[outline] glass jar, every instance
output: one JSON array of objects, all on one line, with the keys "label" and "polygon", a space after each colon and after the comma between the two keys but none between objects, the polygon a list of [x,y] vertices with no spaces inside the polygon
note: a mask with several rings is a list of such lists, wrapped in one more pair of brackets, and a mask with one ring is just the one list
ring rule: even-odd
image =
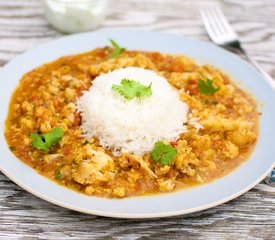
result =
[{"label": "glass jar", "polygon": [[50,23],[58,30],[62,32],[68,33],[72,33],[86,31],[94,29],[99,26],[104,19],[105,19],[108,2],[108,0],[44,0],[44,4],[45,14]]}]

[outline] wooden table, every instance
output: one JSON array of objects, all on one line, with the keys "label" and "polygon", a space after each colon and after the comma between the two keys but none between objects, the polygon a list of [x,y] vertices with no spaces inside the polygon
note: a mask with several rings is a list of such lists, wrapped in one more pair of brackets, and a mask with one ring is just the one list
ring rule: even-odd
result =
[{"label": "wooden table", "polygon": [[[0,173],[0,239],[90,239],[94,238],[99,239],[214,239],[274,239],[275,223],[275,188],[262,183],[237,199],[208,210],[189,215],[155,220],[127,220],[98,217],[75,212],[56,206],[38,198],[23,190]],[[199,7],[219,3],[235,29],[239,34],[244,46],[255,58],[263,68],[275,78],[275,0],[250,0],[246,1],[230,0],[219,1],[203,0],[111,0],[108,17],[101,28],[125,28],[146,29],[183,35],[208,41],[199,13]],[[43,14],[42,1],[38,0],[0,0],[0,67],[24,51],[38,44],[63,35],[53,29],[48,23]]]}]

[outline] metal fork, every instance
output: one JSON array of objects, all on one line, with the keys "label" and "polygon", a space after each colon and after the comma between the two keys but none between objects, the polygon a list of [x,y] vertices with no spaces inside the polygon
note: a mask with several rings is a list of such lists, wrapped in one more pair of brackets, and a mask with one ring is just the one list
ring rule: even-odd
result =
[{"label": "metal fork", "polygon": [[[235,52],[244,56],[264,77],[271,85],[275,90],[275,82],[258,64],[242,47],[241,43],[239,40],[237,35],[231,27],[222,12],[218,7],[205,8],[200,10],[201,16],[206,29],[208,34],[210,38],[214,43],[231,51]],[[269,184],[275,185],[275,169],[274,169],[268,176],[264,181]]]},{"label": "metal fork", "polygon": [[208,34],[211,40],[216,44],[229,50],[237,53],[242,55],[260,72],[261,72],[264,77],[269,81],[274,88],[275,82],[259,65],[242,47],[241,43],[239,40],[237,35],[231,27],[219,7],[211,7],[205,8],[200,10],[201,15],[202,19]]}]

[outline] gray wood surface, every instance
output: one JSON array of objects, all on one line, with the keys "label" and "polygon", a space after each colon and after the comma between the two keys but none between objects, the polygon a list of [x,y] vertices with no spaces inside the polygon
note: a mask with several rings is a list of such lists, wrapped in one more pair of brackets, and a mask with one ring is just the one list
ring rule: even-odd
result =
[{"label": "gray wood surface", "polygon": [[[23,190],[0,173],[0,239],[168,239],[275,239],[275,188],[262,183],[243,195],[234,200],[211,209],[189,215],[155,220],[127,220],[98,217],[75,212],[56,206],[38,198]],[[198,39],[208,40],[199,15],[199,7],[219,4],[241,38],[244,46],[255,58],[265,70],[275,78],[275,0],[249,0],[245,1],[233,0],[214,1],[209,0],[111,0],[108,17],[101,28],[131,28],[152,30],[188,36]],[[0,67],[21,53],[42,42],[48,41],[62,35],[53,29],[48,23],[43,14],[42,1],[38,0],[0,0]]]}]

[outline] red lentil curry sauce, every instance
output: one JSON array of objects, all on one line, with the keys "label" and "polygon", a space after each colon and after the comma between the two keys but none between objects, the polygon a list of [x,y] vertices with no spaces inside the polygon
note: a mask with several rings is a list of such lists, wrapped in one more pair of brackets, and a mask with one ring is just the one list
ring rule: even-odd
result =
[{"label": "red lentil curry sauce", "polygon": [[[12,152],[21,160],[33,168],[39,173],[53,180],[62,185],[85,194],[103,197],[126,197],[152,193],[167,192],[209,182],[226,175],[242,163],[247,160],[255,145],[258,133],[258,120],[259,116],[256,103],[250,95],[240,89],[230,81],[229,77],[219,70],[209,65],[198,66],[190,59],[184,56],[164,55],[157,52],[125,51],[118,56],[110,58],[113,48],[106,47],[96,49],[90,52],[79,55],[63,57],[53,62],[39,67],[24,75],[12,98],[6,123],[5,137]],[[152,70],[165,77],[174,88],[178,90],[180,99],[189,105],[190,120],[187,124],[188,132],[182,133],[177,141],[166,143],[177,149],[177,156],[168,166],[152,161],[150,152],[141,157],[126,153],[116,157],[106,149],[102,148],[96,138],[90,139],[82,137],[81,118],[76,108],[76,99],[82,95],[82,91],[88,90],[93,79],[102,73],[129,66],[134,66]],[[45,134],[50,132],[57,127],[61,128],[64,133],[62,139],[47,151],[37,149],[33,146],[31,133]],[[209,79],[217,91],[210,93],[203,93],[198,86],[203,79]],[[191,121],[196,118],[203,129],[196,129],[196,123]],[[111,157],[113,161],[103,161]]]}]

